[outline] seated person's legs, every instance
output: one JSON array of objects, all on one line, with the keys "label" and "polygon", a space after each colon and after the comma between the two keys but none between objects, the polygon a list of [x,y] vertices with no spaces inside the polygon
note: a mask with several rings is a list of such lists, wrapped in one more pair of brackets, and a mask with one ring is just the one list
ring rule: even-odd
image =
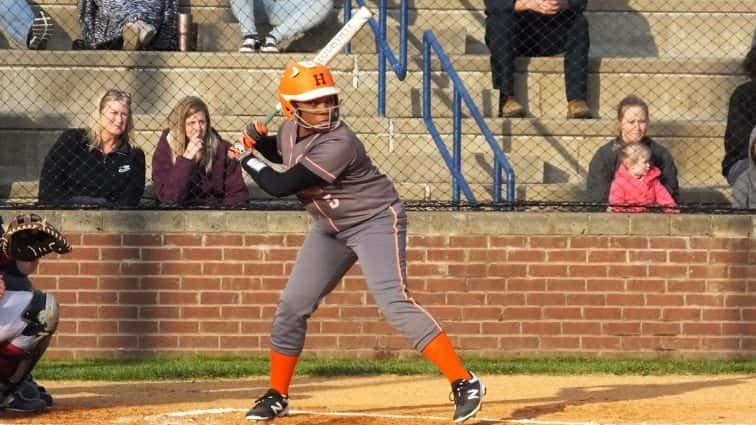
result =
[{"label": "seated person's legs", "polygon": [[500,91],[498,117],[520,117],[525,115],[525,109],[514,99],[514,65],[516,36],[515,29],[515,14],[510,11],[498,11],[496,12],[488,12],[485,21],[486,26],[485,41],[491,55],[490,59],[492,71],[493,87]]},{"label": "seated person's legs", "polygon": [[83,41],[74,41],[75,48],[108,49],[115,49],[122,48],[128,50],[146,49],[161,50],[175,50],[178,44],[176,27],[177,15],[177,0],[135,0],[126,2],[110,0],[81,0],[79,5],[81,30]]},{"label": "seated person's legs", "polygon": [[568,102],[568,118],[591,118],[591,112],[586,102],[587,96],[587,79],[588,57],[590,44],[588,28],[588,23],[583,14],[572,10],[567,10],[553,16],[537,15],[535,17],[522,22],[520,27],[529,33],[534,32],[540,36],[532,42],[521,46],[523,56],[551,56],[564,53],[564,64],[566,95]]},{"label": "seated person's legs", "polygon": [[566,89],[566,95],[568,102],[568,118],[591,118],[592,114],[587,104],[587,83],[588,57],[590,46],[588,24],[587,20],[582,13],[565,12],[564,23],[566,30],[564,37],[564,66]]},{"label": "seated person's legs", "polygon": [[41,8],[36,15],[26,0],[4,0],[0,2],[0,26],[11,43],[19,47],[23,47],[34,50],[44,49],[46,46],[46,42],[52,34],[53,29],[52,20]]},{"label": "seated person's legs", "polygon": [[281,43],[293,39],[323,22],[333,10],[333,0],[317,0],[313,1],[291,0],[279,0],[275,1],[265,0],[265,9],[271,23],[274,27],[265,40],[260,50],[264,52],[273,53],[280,51]]},{"label": "seated person's legs", "polygon": [[261,44],[258,38],[258,34],[255,19],[255,0],[230,0],[230,7],[233,14],[240,23],[240,28],[243,38],[242,46],[239,48],[239,52],[250,53],[258,51]]},{"label": "seated person's legs", "polygon": [[565,53],[564,64],[566,95],[568,102],[568,118],[591,118],[591,112],[586,102],[587,96],[587,78],[588,54],[590,45],[588,29],[588,23],[583,14],[572,10],[567,10],[552,16],[529,13],[520,14],[517,24],[518,36],[517,54],[527,56],[550,56]]},{"label": "seated person's legs", "polygon": [[587,97],[587,74],[589,42],[588,23],[582,14],[568,9],[555,15],[545,15],[533,12],[511,13],[500,13],[488,16],[486,22],[486,42],[491,52],[492,69],[494,74],[494,87],[500,89],[499,117],[520,117],[525,115],[525,110],[514,98],[514,58],[518,56],[537,57],[565,53],[565,76],[569,118],[591,118],[591,113],[585,101]]}]

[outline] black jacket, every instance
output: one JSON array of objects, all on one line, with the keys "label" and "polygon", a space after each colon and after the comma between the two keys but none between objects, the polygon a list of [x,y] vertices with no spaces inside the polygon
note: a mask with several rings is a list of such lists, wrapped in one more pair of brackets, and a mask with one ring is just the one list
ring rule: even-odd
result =
[{"label": "black jacket", "polygon": [[[615,138],[599,148],[590,162],[587,179],[588,202],[608,204],[610,187],[618,166],[617,153],[623,143],[619,138]],[[640,141],[651,149],[651,163],[661,170],[660,181],[667,189],[676,202],[680,204],[677,170],[672,156],[666,148],[655,142],[650,137],[645,137]]]},{"label": "black jacket", "polygon": [[722,174],[727,177],[730,169],[735,162],[742,159],[748,158],[748,154],[747,150],[749,141],[749,136],[756,123],[756,81],[750,81],[737,87],[731,96],[728,109],[727,123],[724,140],[725,155],[722,164]]},{"label": "black jacket", "polygon": [[[105,155],[98,149],[89,148],[87,133],[84,129],[71,129],[62,133],[45,158],[40,179],[39,200],[41,204],[50,205],[70,203],[101,203],[113,206],[137,206],[143,194],[145,182],[145,158],[142,150],[123,143],[117,149]],[[77,201],[77,199],[88,199],[88,202]]]}]

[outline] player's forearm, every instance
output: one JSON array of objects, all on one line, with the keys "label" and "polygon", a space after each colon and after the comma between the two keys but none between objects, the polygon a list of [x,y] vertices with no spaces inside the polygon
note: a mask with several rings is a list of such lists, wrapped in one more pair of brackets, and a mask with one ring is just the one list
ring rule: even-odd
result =
[{"label": "player's forearm", "polygon": [[277,137],[274,135],[268,135],[270,136],[265,136],[255,145],[255,149],[263,155],[268,161],[279,164],[283,164],[283,159],[278,152],[277,147]]},{"label": "player's forearm", "polygon": [[253,179],[259,187],[272,196],[281,197],[288,196],[313,186],[323,184],[323,180],[299,164],[282,173],[277,172],[258,159],[251,156],[242,160],[242,167]]}]

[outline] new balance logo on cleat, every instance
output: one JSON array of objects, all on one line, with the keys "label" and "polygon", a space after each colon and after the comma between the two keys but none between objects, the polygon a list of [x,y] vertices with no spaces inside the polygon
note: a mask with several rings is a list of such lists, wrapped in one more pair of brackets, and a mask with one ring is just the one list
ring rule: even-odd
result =
[{"label": "new balance logo on cleat", "polygon": [[275,402],[274,404],[270,405],[270,409],[277,417],[285,408],[285,406],[281,405],[283,404],[279,402]]},{"label": "new balance logo on cleat", "polygon": [[277,391],[273,389],[269,389],[263,396],[256,400],[255,405],[246,413],[246,419],[258,421],[271,420],[277,417],[280,417],[288,415],[288,401],[287,397],[282,395]]},{"label": "new balance logo on cleat", "polygon": [[455,408],[453,419],[454,423],[461,423],[473,416],[480,410],[482,402],[482,397],[486,392],[486,387],[474,373],[470,372],[472,379],[460,379],[455,381],[451,384],[452,392],[450,399],[453,397]]}]

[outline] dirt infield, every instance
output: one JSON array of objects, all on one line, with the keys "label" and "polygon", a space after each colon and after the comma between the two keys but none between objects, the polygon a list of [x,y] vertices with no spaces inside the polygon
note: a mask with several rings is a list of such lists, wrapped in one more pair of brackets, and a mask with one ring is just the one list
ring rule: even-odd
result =
[{"label": "dirt infield", "polygon": [[[483,410],[466,424],[496,424],[519,423],[564,425],[661,423],[670,424],[756,424],[756,376],[631,376],[481,376],[488,387]],[[41,381],[55,397],[55,407],[45,413],[34,417],[0,413],[0,424],[42,424],[79,425],[83,424],[214,425],[245,424],[244,412],[267,387],[266,377],[232,380],[124,382]],[[441,376],[373,376],[356,378],[296,378],[291,392],[293,415],[275,420],[276,425],[425,425],[451,423],[452,404],[448,401],[449,386]]]}]

